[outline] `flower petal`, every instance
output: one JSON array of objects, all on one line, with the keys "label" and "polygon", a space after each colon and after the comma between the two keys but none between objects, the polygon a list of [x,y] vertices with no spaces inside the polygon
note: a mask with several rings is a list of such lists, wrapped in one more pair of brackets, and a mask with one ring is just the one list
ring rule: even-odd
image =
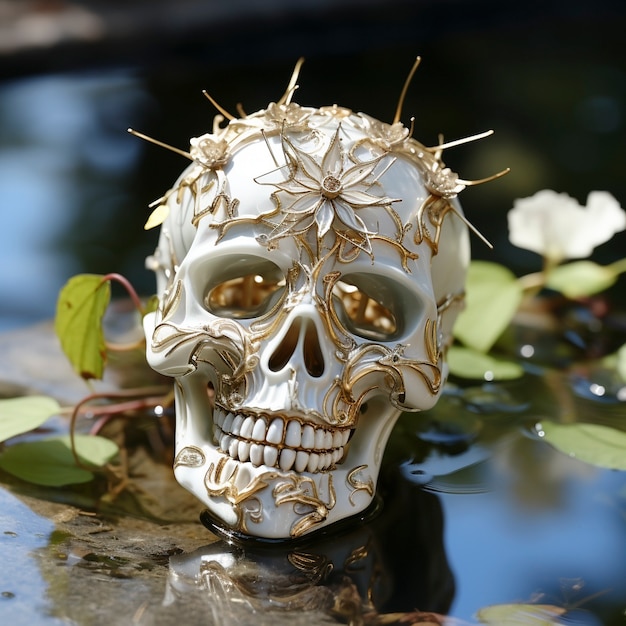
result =
[{"label": "flower petal", "polygon": [[335,212],[336,215],[340,221],[351,229],[362,234],[371,234],[368,230],[366,225],[362,219],[358,216],[357,216],[352,207],[342,202],[340,198],[334,200]]},{"label": "flower petal", "polygon": [[283,149],[286,155],[296,163],[296,169],[293,176],[300,182],[304,183],[307,179],[314,182],[319,189],[322,176],[322,170],[316,160],[310,155],[305,152],[295,148],[287,138],[283,136]]},{"label": "flower petal", "polygon": [[288,214],[314,214],[317,210],[319,206],[325,199],[318,194],[306,193],[295,198],[292,203],[284,207],[283,213]]},{"label": "flower petal", "polygon": [[316,211],[315,215],[315,219],[318,229],[318,237],[323,237],[330,229],[335,216],[334,208],[331,201],[325,200]]},{"label": "flower petal", "polygon": [[377,196],[361,191],[347,189],[342,192],[340,197],[348,204],[355,208],[362,208],[370,206],[383,206],[391,204],[393,201],[391,198],[383,196]]},{"label": "flower petal", "polygon": [[603,191],[593,191],[588,194],[587,203],[587,209],[590,218],[597,225],[593,233],[590,233],[596,246],[609,240],[616,233],[626,229],[626,214],[617,201],[610,193]]},{"label": "flower petal", "polygon": [[322,176],[326,176],[329,172],[338,176],[343,170],[343,160],[341,152],[341,144],[339,137],[340,125],[334,134],[326,151],[322,158],[321,167]]},{"label": "flower petal", "polygon": [[379,163],[382,157],[377,158],[369,161],[365,161],[357,164],[345,171],[341,179],[344,187],[352,186],[361,182],[371,174]]},{"label": "flower petal", "polygon": [[538,253],[556,263],[568,258],[576,258],[589,255],[594,247],[587,233],[589,226],[586,212],[575,199],[564,193],[558,193],[552,190],[543,190],[530,197],[515,200],[513,209],[508,213],[509,239],[516,246]]}]

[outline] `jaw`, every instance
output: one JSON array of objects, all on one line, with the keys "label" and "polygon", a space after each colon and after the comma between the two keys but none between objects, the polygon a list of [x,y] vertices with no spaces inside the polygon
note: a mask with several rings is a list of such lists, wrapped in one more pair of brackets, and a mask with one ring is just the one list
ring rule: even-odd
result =
[{"label": "jaw", "polygon": [[399,413],[382,399],[368,403],[368,409],[354,432],[347,428],[340,429],[308,423],[301,419],[273,413],[242,412],[235,414],[216,407],[213,417],[213,443],[186,436],[187,432],[179,432],[174,470],[177,481],[196,496],[228,530],[246,535],[269,539],[285,539],[296,538],[362,512],[372,503],[382,456],[387,440]]}]

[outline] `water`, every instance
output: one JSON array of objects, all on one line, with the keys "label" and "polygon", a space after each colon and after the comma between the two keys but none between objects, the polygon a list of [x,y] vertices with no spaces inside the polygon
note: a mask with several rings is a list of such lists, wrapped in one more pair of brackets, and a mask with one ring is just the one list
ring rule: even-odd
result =
[{"label": "water", "polygon": [[[468,385],[456,380],[435,410],[422,416],[403,415],[390,441],[381,486],[382,510],[373,518],[305,545],[267,553],[217,540],[199,522],[196,508],[183,508],[187,521],[160,519],[164,511],[140,507],[141,489],[94,516],[77,512],[92,510],[98,494],[83,490],[34,491],[35,499],[20,500],[26,487],[0,476],[0,552],[5,566],[0,574],[0,623],[47,624],[290,623],[343,623],[357,618],[374,625],[381,615],[427,611],[449,616],[449,625],[476,623],[480,610],[499,603],[539,603],[559,608],[559,623],[586,626],[623,624],[626,599],[626,477],[624,472],[601,469],[561,454],[532,433],[537,420],[563,418],[563,397],[579,418],[624,428],[624,385],[603,369],[576,369],[566,376],[527,358],[528,374],[520,383]],[[273,77],[277,66],[285,80],[270,84],[255,64],[152,74],[128,66],[94,73],[35,76],[0,84],[0,191],[3,225],[0,229],[0,331],[14,331],[53,317],[57,290],[73,273],[121,271],[148,294],[154,285],[142,262],[154,247],[154,234],[142,231],[148,203],[161,194],[186,163],[126,134],[129,125],[185,149],[188,136],[207,131],[213,112],[199,92],[203,87],[234,102],[249,97],[258,108],[281,94],[292,64],[292,58],[265,69]],[[475,89],[475,57],[461,52],[453,66],[435,66],[459,77],[454,91],[472,93],[473,102],[454,110],[454,133],[465,134],[500,124],[493,154],[481,149],[456,162],[478,177],[502,168],[501,154],[520,165],[522,174],[489,190],[472,191],[466,205],[489,240],[504,242],[504,214],[514,196],[531,194],[546,183],[583,196],[592,188],[623,189],[620,152],[621,140],[619,69],[606,60],[589,61],[583,49],[583,63],[574,63],[576,80],[586,81],[585,90],[561,90],[566,101],[558,106],[537,99],[536,80],[555,79],[549,64],[523,70],[505,53],[506,64],[485,69],[481,76],[500,85],[515,78],[514,101]],[[336,102],[381,116],[394,109],[387,96],[405,77],[372,55],[354,67],[353,91],[336,95],[345,78],[328,82],[326,59],[303,72],[303,105]],[[433,138],[450,117],[450,96],[435,74],[421,80],[408,107],[419,112],[418,126]],[[548,356],[553,367],[570,366],[574,351],[589,347],[589,333],[574,332],[567,350],[546,342],[517,339],[519,345],[534,348],[520,355]],[[160,502],[172,501],[179,490],[166,463],[146,471],[137,484]],[[611,125],[600,125],[595,103],[605,94],[612,104]],[[522,142],[517,129],[522,101],[524,119],[543,120]],[[47,373],[32,370],[32,358],[25,370],[35,386],[45,387]],[[580,143],[581,123],[594,154],[563,147]],[[56,370],[48,351],[43,369]],[[485,168],[472,171],[471,155]],[[245,72],[243,90],[234,70]],[[578,110],[581,114],[568,119],[562,111]],[[517,114],[501,119],[506,105]],[[516,623],[538,623],[527,615]],[[1,371],[19,370],[18,361]]]}]

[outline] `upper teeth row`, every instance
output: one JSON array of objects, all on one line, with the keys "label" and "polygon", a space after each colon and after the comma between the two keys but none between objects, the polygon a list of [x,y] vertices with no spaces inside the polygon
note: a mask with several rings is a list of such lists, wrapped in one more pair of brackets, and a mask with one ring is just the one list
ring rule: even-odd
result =
[{"label": "upper teeth row", "polygon": [[349,429],[331,431],[311,424],[303,424],[295,419],[287,420],[277,417],[270,420],[261,416],[255,417],[222,412],[216,409],[214,415],[214,438],[221,449],[230,456],[243,462],[248,461],[257,466],[263,464],[279,467],[286,471],[295,467],[296,471],[317,471],[326,469],[340,461],[350,435]]}]

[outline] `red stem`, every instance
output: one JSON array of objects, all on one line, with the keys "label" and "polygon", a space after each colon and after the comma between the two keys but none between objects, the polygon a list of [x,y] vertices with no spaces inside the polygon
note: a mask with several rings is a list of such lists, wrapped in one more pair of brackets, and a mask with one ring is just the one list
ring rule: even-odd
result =
[{"label": "red stem", "polygon": [[115,281],[122,285],[126,290],[138,311],[143,317],[144,311],[143,303],[132,285],[125,277],[117,273],[109,273],[102,277],[102,282],[111,281]]}]

